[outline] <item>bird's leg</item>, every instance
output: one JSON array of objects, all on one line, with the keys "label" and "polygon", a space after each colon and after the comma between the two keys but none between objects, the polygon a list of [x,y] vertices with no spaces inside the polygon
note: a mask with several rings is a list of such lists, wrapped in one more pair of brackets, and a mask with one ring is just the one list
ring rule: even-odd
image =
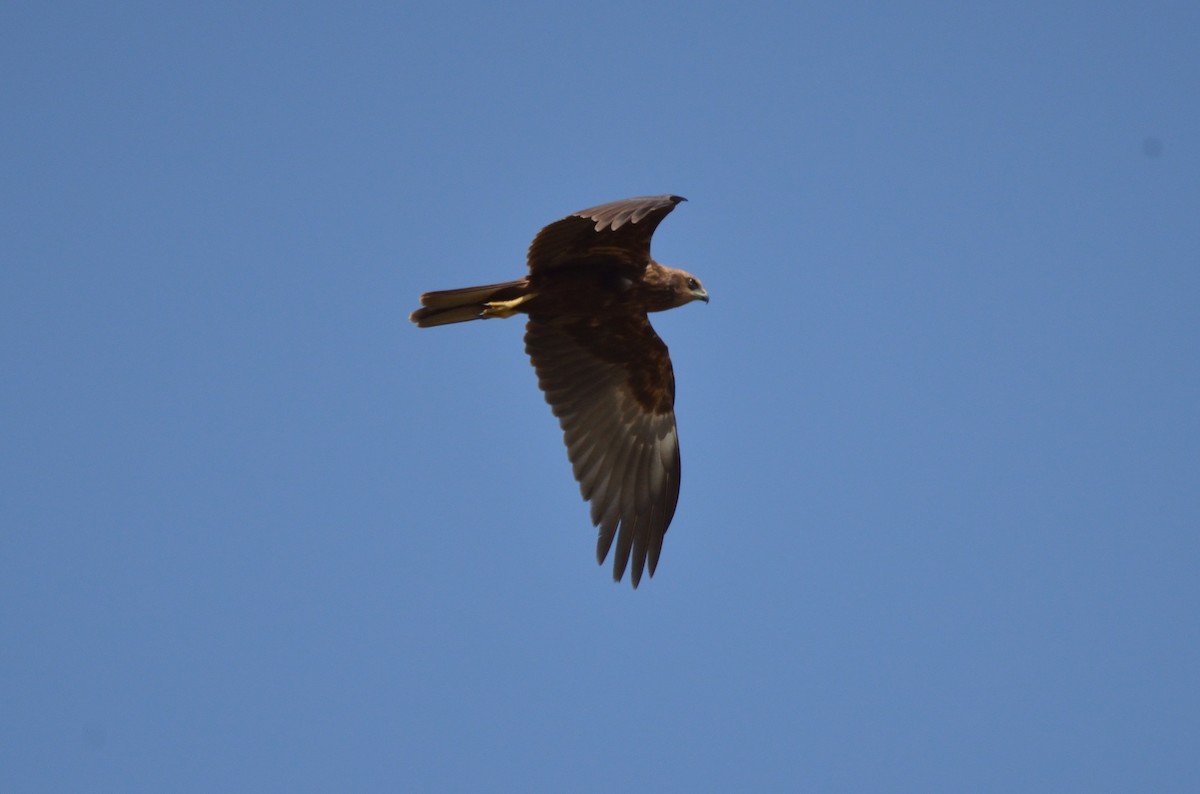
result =
[{"label": "bird's leg", "polygon": [[524,303],[535,297],[535,293],[528,293],[512,300],[487,302],[483,303],[483,309],[480,315],[480,319],[501,318],[506,318],[510,317],[517,312],[517,308]]}]

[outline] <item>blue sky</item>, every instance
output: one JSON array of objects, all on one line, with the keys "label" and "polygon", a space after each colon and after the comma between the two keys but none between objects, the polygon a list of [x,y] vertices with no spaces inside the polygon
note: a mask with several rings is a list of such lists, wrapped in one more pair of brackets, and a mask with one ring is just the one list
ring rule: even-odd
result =
[{"label": "blue sky", "polygon": [[[1200,780],[1200,87],[1200,11],[1194,3],[616,4],[205,4],[194,6],[6,3],[0,14],[2,186],[0,190],[0,783],[6,791],[663,790],[953,791],[1194,791]],[[654,317],[675,361],[683,492],[656,577],[634,591],[593,562],[594,536],[553,419],[524,356],[518,320],[418,330],[406,321],[421,292],[519,277],[529,239],[544,223],[605,200],[671,191],[688,197],[655,235],[655,257],[698,274],[714,299]]]}]

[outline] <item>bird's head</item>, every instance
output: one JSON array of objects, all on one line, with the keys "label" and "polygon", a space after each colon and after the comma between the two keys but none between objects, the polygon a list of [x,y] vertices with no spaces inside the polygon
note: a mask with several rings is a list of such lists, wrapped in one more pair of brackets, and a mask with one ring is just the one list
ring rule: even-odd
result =
[{"label": "bird's head", "polygon": [[709,296],[699,279],[684,271],[678,270],[675,274],[674,283],[678,301],[675,305],[680,306],[695,300],[699,300],[709,303]]},{"label": "bird's head", "polygon": [[645,311],[657,312],[678,307],[696,300],[709,302],[709,295],[698,279],[685,271],[664,266],[656,262],[651,261],[639,286],[638,301]]}]

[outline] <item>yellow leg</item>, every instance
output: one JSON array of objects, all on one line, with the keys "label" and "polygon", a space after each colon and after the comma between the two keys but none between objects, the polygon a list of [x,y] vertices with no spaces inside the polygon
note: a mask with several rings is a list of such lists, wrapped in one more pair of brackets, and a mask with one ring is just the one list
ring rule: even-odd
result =
[{"label": "yellow leg", "polygon": [[484,307],[480,316],[482,319],[499,318],[507,318],[516,313],[518,307],[524,303],[535,297],[535,293],[529,293],[518,298],[506,301],[497,301],[484,303]]}]

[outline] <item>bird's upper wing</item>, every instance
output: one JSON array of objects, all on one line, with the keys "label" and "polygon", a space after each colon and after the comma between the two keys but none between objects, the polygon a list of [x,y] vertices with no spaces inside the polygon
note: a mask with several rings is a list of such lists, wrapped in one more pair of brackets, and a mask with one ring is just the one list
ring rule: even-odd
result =
[{"label": "bird's upper wing", "polygon": [[650,241],[657,224],[684,198],[672,195],[624,199],[580,211],[544,227],[534,239],[528,251],[527,260],[531,274],[573,263],[584,263],[598,259],[621,262],[639,274],[650,260]]},{"label": "bird's upper wing", "polygon": [[655,571],[665,534],[676,509],[680,486],[680,458],[674,412],[674,378],[668,351],[644,315],[631,315],[595,322],[590,318],[532,318],[527,326],[526,347],[537,373],[539,384],[562,427],[569,456],[584,498],[591,503],[591,519],[598,528],[597,559],[603,564],[615,537],[617,545],[613,563],[614,580],[621,580],[632,551],[631,582],[636,588],[647,560],[651,576]]}]

